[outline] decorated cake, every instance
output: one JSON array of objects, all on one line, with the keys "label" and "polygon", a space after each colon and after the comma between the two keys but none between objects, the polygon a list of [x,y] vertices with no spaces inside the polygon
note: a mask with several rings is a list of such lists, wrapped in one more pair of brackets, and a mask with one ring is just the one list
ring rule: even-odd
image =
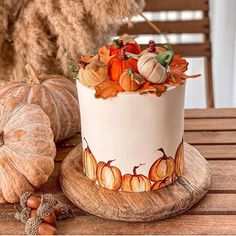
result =
[{"label": "decorated cake", "polygon": [[169,44],[159,45],[151,40],[147,49],[141,50],[140,45],[130,36],[124,35],[112,41],[114,42],[108,47],[103,47],[98,50],[98,54],[93,56],[87,55],[82,56],[81,60],[72,65],[73,76],[76,80],[81,114],[81,131],[83,147],[82,164],[85,175],[92,181],[102,187],[115,191],[139,192],[159,189],[171,184],[184,173],[184,147],[183,143],[184,121],[184,107],[185,79],[197,77],[198,75],[189,76],[185,74],[188,67],[187,61],[180,56],[175,54]]}]

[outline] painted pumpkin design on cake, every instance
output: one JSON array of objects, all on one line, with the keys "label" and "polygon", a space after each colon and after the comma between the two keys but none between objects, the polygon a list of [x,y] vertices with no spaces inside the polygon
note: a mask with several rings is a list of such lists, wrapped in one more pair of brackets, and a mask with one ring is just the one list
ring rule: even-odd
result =
[{"label": "painted pumpkin design on cake", "polygon": [[85,137],[84,139],[85,141],[87,146],[83,152],[82,157],[82,164],[83,170],[86,175],[91,181],[96,182],[97,178],[96,173],[97,166],[97,162],[93,154],[90,149],[87,141]]},{"label": "painted pumpkin design on cake", "polygon": [[137,174],[137,169],[144,164],[140,164],[139,166],[134,166],[133,171],[133,175],[129,174],[125,174],[122,178],[122,189],[123,191],[132,192],[138,192],[149,191],[151,187],[151,183],[149,179],[145,176],[141,174]]},{"label": "painted pumpkin design on cake", "polygon": [[107,163],[103,162],[99,162],[97,166],[97,176],[98,182],[101,187],[113,190],[119,190],[121,186],[121,182],[122,178],[121,172],[117,167],[113,166],[111,166],[111,163],[116,160],[109,160]]},{"label": "painted pumpkin design on cake", "polygon": [[157,181],[165,179],[166,177],[170,177],[173,175],[174,171],[174,159],[170,156],[168,157],[165,153],[164,149],[160,147],[159,151],[162,152],[163,156],[154,162],[149,172],[149,179],[154,182]]}]

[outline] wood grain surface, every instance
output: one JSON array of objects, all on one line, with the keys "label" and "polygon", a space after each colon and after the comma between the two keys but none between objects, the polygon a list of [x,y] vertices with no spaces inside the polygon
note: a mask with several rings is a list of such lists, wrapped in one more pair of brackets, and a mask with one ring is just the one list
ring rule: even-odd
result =
[{"label": "wood grain surface", "polygon": [[[212,175],[212,183],[211,188],[205,198],[187,212],[174,218],[161,221],[145,223],[138,223],[118,222],[99,218],[81,210],[71,203],[65,196],[59,186],[59,182],[57,177],[61,162],[64,158],[80,140],[80,134],[64,142],[59,145],[56,160],[56,167],[53,174],[45,187],[37,192],[52,192],[56,198],[71,205],[75,214],[74,219],[58,222],[58,234],[175,234],[183,234],[187,235],[206,234],[210,235],[217,234],[224,234],[231,235],[236,234],[236,143],[225,143],[223,136],[221,136],[222,140],[218,138],[219,143],[215,144],[210,141],[201,144],[201,136],[195,137],[195,144],[191,143],[208,161]],[[219,119],[231,119],[234,123],[236,119],[236,109],[192,109],[185,111],[185,124],[190,119],[199,120],[199,125],[194,129],[195,124],[188,127],[189,137],[192,138],[190,133],[198,132],[202,119],[206,119],[213,127],[215,122]],[[13,205],[8,204],[0,206],[0,234],[24,234],[24,230],[23,225],[14,220],[15,209]],[[224,126],[224,132],[236,130],[236,127],[229,122],[229,126]],[[215,129],[211,131],[213,138],[215,133],[221,132],[221,127],[215,125]],[[186,142],[191,141],[185,139]]]}]

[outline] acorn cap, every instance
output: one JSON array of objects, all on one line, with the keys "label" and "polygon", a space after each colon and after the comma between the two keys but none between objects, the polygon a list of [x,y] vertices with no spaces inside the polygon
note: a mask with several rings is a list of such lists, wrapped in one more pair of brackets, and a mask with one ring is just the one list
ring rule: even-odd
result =
[{"label": "acorn cap", "polygon": [[31,192],[25,192],[25,193],[21,195],[20,200],[20,204],[22,208],[27,208],[27,201],[30,196],[34,194]]},{"label": "acorn cap", "polygon": [[54,213],[54,209],[53,208],[50,204],[46,203],[42,204],[41,204],[39,208],[37,210],[37,215],[42,219],[43,219],[48,216]]},{"label": "acorn cap", "polygon": [[47,194],[42,195],[41,198],[41,204],[42,204],[46,203],[51,206],[55,206],[58,202],[59,201],[55,200],[52,194],[47,193]]},{"label": "acorn cap", "polygon": [[30,215],[31,209],[27,207],[21,209],[23,210],[20,211],[15,207],[17,210],[18,211],[15,215],[15,217],[16,219],[24,224],[30,217]]},{"label": "acorn cap", "polygon": [[68,218],[73,217],[73,213],[71,207],[69,205],[59,202],[58,201],[57,207],[59,207],[61,211],[61,214],[58,218],[58,220],[62,220]]},{"label": "acorn cap", "polygon": [[39,218],[41,217],[36,216],[31,218],[30,218],[26,221],[25,226],[25,233],[29,235],[38,235],[38,233],[39,227],[42,222],[43,221]]}]

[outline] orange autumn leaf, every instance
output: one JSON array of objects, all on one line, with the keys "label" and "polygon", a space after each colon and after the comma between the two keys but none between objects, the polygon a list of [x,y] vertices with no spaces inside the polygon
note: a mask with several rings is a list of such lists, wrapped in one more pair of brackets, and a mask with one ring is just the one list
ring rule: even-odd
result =
[{"label": "orange autumn leaf", "polygon": [[110,56],[110,50],[104,46],[104,47],[99,48],[98,54],[100,58],[100,59],[103,63],[108,64],[109,60],[114,56]]},{"label": "orange autumn leaf", "polygon": [[119,84],[118,81],[106,81],[101,84],[95,87],[96,92],[95,95],[96,98],[102,98],[106,99],[110,97],[114,97],[119,93],[117,92],[122,92],[123,90]]},{"label": "orange autumn leaf", "polygon": [[138,93],[143,94],[153,94],[159,97],[160,95],[161,97],[161,94],[167,90],[167,87],[165,85],[161,84],[152,84],[149,82],[145,82],[140,89],[137,90]]}]

